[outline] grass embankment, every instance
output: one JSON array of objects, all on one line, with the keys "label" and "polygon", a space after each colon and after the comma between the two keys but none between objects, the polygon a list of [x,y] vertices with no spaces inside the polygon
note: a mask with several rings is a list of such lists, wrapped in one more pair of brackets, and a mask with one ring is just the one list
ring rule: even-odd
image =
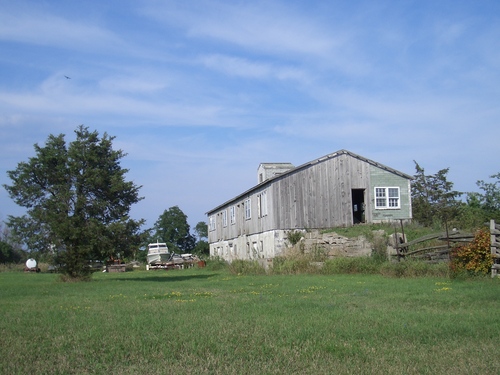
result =
[{"label": "grass embankment", "polygon": [[498,296],[500,280],[487,278],[469,281],[428,278],[395,279],[376,275],[294,275],[236,276],[224,270],[194,269],[174,271],[137,271],[120,274],[94,274],[92,283],[60,283],[56,274],[0,273],[0,313],[0,374],[173,374],[442,374],[492,374],[498,371],[498,339],[500,332],[500,300]]}]

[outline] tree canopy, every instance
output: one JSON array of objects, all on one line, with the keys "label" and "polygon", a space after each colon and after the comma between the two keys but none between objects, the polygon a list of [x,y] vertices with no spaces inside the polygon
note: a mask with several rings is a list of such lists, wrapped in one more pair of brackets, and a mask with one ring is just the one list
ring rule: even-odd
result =
[{"label": "tree canopy", "polygon": [[171,251],[181,253],[191,252],[195,245],[195,238],[190,233],[190,227],[187,221],[187,217],[178,206],[174,206],[166,210],[160,215],[153,228],[152,242],[165,242]]},{"label": "tree canopy", "polygon": [[103,260],[112,256],[127,256],[139,245],[140,239],[139,230],[143,221],[132,220],[129,216],[130,207],[142,199],[138,194],[140,187],[126,180],[125,176],[128,171],[120,166],[120,160],[126,155],[120,150],[113,150],[112,143],[115,138],[105,134],[100,137],[97,131],[91,131],[82,125],[75,130],[76,139],[67,145],[63,134],[56,136],[50,134],[44,146],[34,145],[35,155],[26,162],[20,162],[15,170],[7,172],[13,184],[4,186],[13,200],[19,205],[27,209],[26,215],[19,217],[10,216],[7,224],[12,228],[14,234],[26,244],[30,250],[47,251],[54,251],[58,262],[63,265],[62,271],[71,278],[87,277],[90,271],[87,266],[88,260]]},{"label": "tree canopy", "polygon": [[453,190],[453,183],[447,180],[447,176],[449,168],[442,169],[433,175],[426,175],[424,170],[415,160],[416,173],[411,187],[412,195],[413,218],[419,223],[426,226],[431,226],[437,221],[442,222],[447,220],[457,214],[460,203],[457,199],[463,193]]}]

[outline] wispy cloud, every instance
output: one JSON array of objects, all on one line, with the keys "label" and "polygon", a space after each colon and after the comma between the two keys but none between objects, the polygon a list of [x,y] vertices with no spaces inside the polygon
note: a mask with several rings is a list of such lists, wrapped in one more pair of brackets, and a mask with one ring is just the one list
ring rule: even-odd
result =
[{"label": "wispy cloud", "polygon": [[6,41],[18,42],[37,45],[61,47],[74,50],[94,50],[99,47],[104,48],[108,48],[112,47],[116,48],[124,45],[121,39],[108,30],[97,25],[82,20],[65,18],[49,13],[34,10],[30,7],[29,12],[24,8],[0,12],[0,39]]}]

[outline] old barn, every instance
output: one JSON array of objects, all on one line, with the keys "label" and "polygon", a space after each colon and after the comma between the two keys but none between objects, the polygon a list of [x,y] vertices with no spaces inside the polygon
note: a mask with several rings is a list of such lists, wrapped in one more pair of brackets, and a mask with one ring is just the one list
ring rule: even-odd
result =
[{"label": "old barn", "polygon": [[288,163],[263,163],[259,166],[257,176],[257,185],[239,195],[207,212],[208,218],[208,236],[211,256],[219,256],[227,260],[238,259],[270,259],[282,253],[286,246],[285,240],[288,231],[300,229],[321,229],[350,226],[360,223],[372,223],[392,221],[401,219],[408,220],[412,218],[410,181],[412,177],[396,170],[346,150],[341,150],[296,167]]}]

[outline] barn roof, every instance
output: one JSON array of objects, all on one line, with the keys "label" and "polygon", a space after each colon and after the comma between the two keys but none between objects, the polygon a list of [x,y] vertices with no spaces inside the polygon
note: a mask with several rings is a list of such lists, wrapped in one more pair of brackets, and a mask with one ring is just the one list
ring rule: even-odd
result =
[{"label": "barn roof", "polygon": [[[265,185],[272,183],[275,180],[307,168],[311,166],[342,155],[348,155],[352,157],[363,161],[374,166],[410,180],[414,178],[409,175],[359,155],[344,149],[338,151],[313,160],[296,167],[284,173],[266,180],[256,185],[233,198],[214,208],[205,213],[209,214],[229,204],[234,201],[239,200],[243,197],[250,195],[254,191]],[[260,163],[264,165],[269,163]]]}]

